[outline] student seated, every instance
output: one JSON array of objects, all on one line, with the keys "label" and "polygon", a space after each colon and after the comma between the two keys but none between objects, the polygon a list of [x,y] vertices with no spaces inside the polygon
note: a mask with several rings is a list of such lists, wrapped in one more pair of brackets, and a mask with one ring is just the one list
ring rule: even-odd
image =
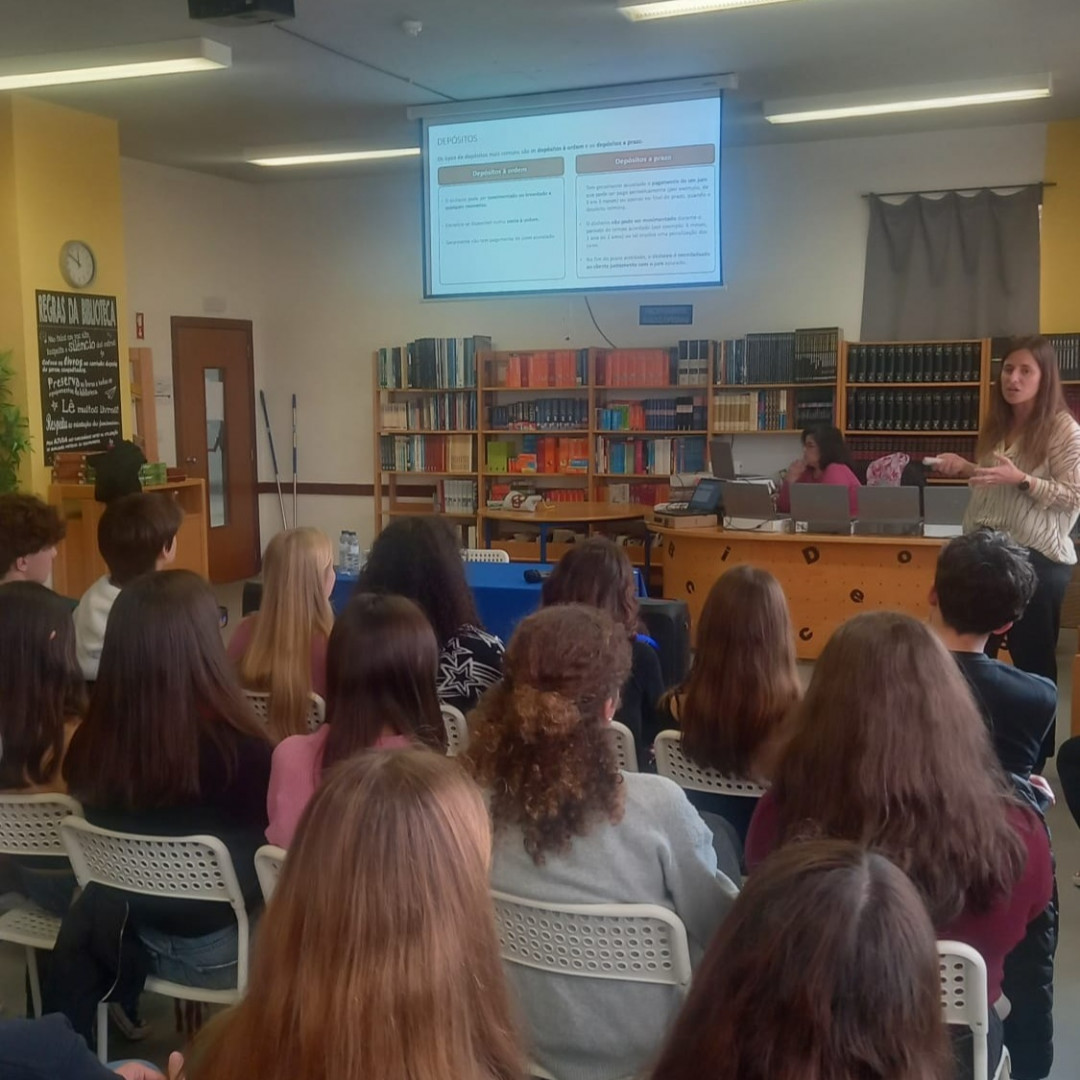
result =
[{"label": "student seated", "polygon": [[296,528],[277,533],[269,543],[263,557],[263,589],[260,610],[241,621],[228,645],[228,655],[237,664],[241,682],[246,689],[270,693],[268,729],[274,741],[305,731],[311,692],[326,697],[326,665],[327,643],[334,619],[328,599],[335,583],[332,546],[328,536],[315,528]]},{"label": "student seated", "polygon": [[[784,721],[802,696],[796,664],[794,635],[785,595],[777,579],[767,571],[746,565],[733,567],[716,580],[707,597],[698,624],[695,655],[686,681],[663,699],[661,709],[682,732],[682,750],[691,761],[729,777],[764,783],[771,781],[780,752],[790,732]],[[689,790],[686,795],[699,810],[719,815],[731,825],[744,845],[756,799]]]},{"label": "student seated", "polygon": [[5,493],[0,496],[0,583],[15,581],[33,581],[44,585],[48,582],[57,553],[57,546],[66,534],[66,526],[56,509],[35,496],[27,494]]},{"label": "student seated", "polygon": [[[662,776],[620,772],[606,728],[631,667],[627,630],[601,611],[580,605],[561,605],[542,610],[520,622],[507,650],[504,679],[484,696],[477,710],[469,751],[478,780],[487,792],[495,830],[492,888],[521,898],[563,904],[632,903],[657,904],[672,910],[684,923],[695,965],[730,906],[737,889],[718,869],[710,832],[676,785]],[[549,974],[514,965],[510,973],[531,1038],[531,1058],[556,1076],[570,1080],[611,1080],[636,1074],[657,1050],[680,1003],[672,988]]]},{"label": "student seated", "polygon": [[802,432],[803,456],[791,463],[782,482],[777,501],[777,509],[785,513],[790,511],[790,485],[796,483],[820,483],[846,486],[849,490],[850,509],[853,516],[857,511],[857,491],[861,484],[854,471],[854,464],[842,434],[837,428],[827,425],[817,425]]},{"label": "student seated", "polygon": [[[0,722],[0,790],[6,793],[67,793],[61,770],[68,745],[86,710],[85,684],[76,658],[74,629],[68,601],[37,582],[26,580],[0,585]],[[17,858],[15,862],[20,890],[53,914],[62,914],[70,903],[76,880],[65,862],[61,870],[55,858]]]},{"label": "student seated", "polygon": [[543,585],[542,600],[544,606],[571,603],[582,603],[605,611],[626,630],[631,648],[631,668],[629,678],[621,690],[615,719],[628,727],[634,736],[640,769],[652,768],[651,746],[661,726],[658,721],[657,705],[664,689],[663,675],[657,650],[649,641],[642,639],[634,571],[625,550],[606,537],[596,536],[574,545],[563,556]]},{"label": "student seated", "polygon": [[92,682],[96,679],[110,612],[121,589],[140,575],[166,567],[175,560],[176,538],[184,515],[175,500],[161,493],[149,492],[122,496],[109,503],[99,520],[97,538],[99,550],[109,572],[96,580],[82,596],[74,613],[78,660],[85,679]]},{"label": "student seated", "polygon": [[[980,951],[986,963],[990,1004],[1001,998],[1006,958],[1050,905],[1055,884],[1048,833],[1039,815],[1019,802],[995,755],[989,733],[957,664],[928,626],[906,615],[875,611],[849,620],[832,635],[818,660],[791,739],[779,763],[773,786],[758,802],[747,840],[747,862],[752,871],[774,848],[812,828],[824,836],[872,845],[907,873],[923,897],[939,938],[963,941]],[[1034,1022],[1029,1010],[1043,988],[1013,982],[1007,992],[1015,1014],[1026,1014],[1028,1031],[1016,1034],[1025,1040]],[[991,1075],[1000,1057],[1001,1023],[991,1010]],[[1053,932],[1044,941],[1043,971],[1052,968]],[[1046,1075],[1017,1071],[1026,1077]]]},{"label": "student seated", "polygon": [[[72,739],[63,771],[71,793],[82,802],[89,821],[112,830],[149,835],[214,834],[226,844],[250,910],[262,903],[253,863],[254,852],[264,841],[271,746],[263,726],[254,716],[221,643],[216,600],[208,585],[193,572],[176,570],[144,575],[125,586],[117,598],[106,631],[99,672],[86,718]],[[237,924],[230,905],[146,897],[128,897],[137,934],[149,952],[152,972],[165,978],[211,988],[236,986]]]},{"label": "student seated", "polygon": [[979,529],[951,540],[940,552],[930,597],[930,623],[961,668],[989,729],[1001,765],[1006,771],[1027,780],[1043,766],[1042,745],[1057,713],[1057,688],[1051,680],[990,658],[984,651],[991,634],[1003,635],[1022,614],[1033,594],[1038,580],[1025,549],[1012,543],[1005,533]]},{"label": "student seated", "polygon": [[499,638],[484,631],[466,577],[457,536],[452,527],[436,515],[400,518],[390,523],[375,539],[355,592],[395,593],[417,602],[431,623],[440,648],[438,699],[466,713],[473,708],[485,690],[500,679],[504,646]]},{"label": "student seated", "polygon": [[197,1036],[187,1058],[185,1080],[300,1080],[419,1080],[524,1080],[523,1059],[502,972],[488,881],[492,834],[481,794],[456,761],[423,749],[362,754],[336,766],[307,808],[262,923],[245,1000],[212,1020]]},{"label": "student seated", "polygon": [[355,595],[333,625],[327,657],[327,721],[314,733],[287,737],[274,749],[267,802],[269,824],[266,834],[269,843],[289,848],[302,813],[326,773],[339,762],[370,749],[409,747],[414,741],[446,753],[446,736],[436,692],[436,676],[439,653],[433,630],[419,607],[401,596]]},{"label": "student seated", "polygon": [[918,893],[904,874],[885,858],[852,842],[822,840],[793,842],[767,860],[750,879],[712,942],[650,1080],[797,1080],[952,1080],[952,1072],[941,1014],[939,968],[934,931]]}]

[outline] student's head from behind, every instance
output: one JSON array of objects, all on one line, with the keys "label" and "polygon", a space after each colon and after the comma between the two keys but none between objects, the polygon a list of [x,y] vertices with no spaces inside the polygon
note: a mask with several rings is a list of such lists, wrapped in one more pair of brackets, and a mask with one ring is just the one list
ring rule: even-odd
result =
[{"label": "student's head from behind", "polygon": [[360,575],[357,592],[395,593],[415,601],[422,608],[432,625],[441,649],[465,625],[480,626],[474,600],[466,578],[459,542],[453,527],[435,515],[395,519],[376,537]]},{"label": "student's head from behind", "polygon": [[952,1075],[941,1014],[938,963],[934,929],[916,889],[902,872],[884,857],[850,842],[820,840],[791,842],[755,870],[710,945],[651,1080],[685,1080],[699,1076],[725,1080],[943,1080]]},{"label": "student's head from behind", "polygon": [[596,536],[574,545],[565,553],[543,584],[542,599],[545,607],[559,604],[580,603],[603,610],[632,635],[638,631],[638,606],[634,571],[625,550],[608,538]]},{"label": "student's head from behind", "polygon": [[57,510],[35,496],[15,493],[0,494],[0,583],[10,581],[33,581],[43,584],[48,580],[56,554],[56,546],[65,536],[66,527]]},{"label": "student's head from behind", "polygon": [[773,787],[779,807],[781,840],[812,822],[827,836],[853,840],[873,838],[874,844],[905,870],[920,889],[937,926],[945,926],[964,909],[984,910],[1018,879],[1024,850],[1006,815],[1013,791],[998,763],[985,724],[958,665],[928,625],[903,614],[874,611],[848,620],[831,636],[819,658]]},{"label": "student's head from behind", "polygon": [[354,596],[334,623],[327,652],[327,719],[329,734],[323,760],[325,768],[374,745],[384,732],[410,737],[443,752],[447,743],[436,690],[439,650],[432,627],[419,606],[402,596],[360,593]]},{"label": "student's head from behind", "polygon": [[85,722],[75,736],[64,769],[71,791],[89,805],[107,805],[136,810],[168,805],[201,795],[199,776],[200,743],[209,738],[229,760],[236,733],[265,739],[265,731],[253,715],[222,644],[217,602],[207,582],[188,570],[171,570],[141,576],[122,589],[110,612],[98,673]]},{"label": "student's head from behind", "polygon": [[504,659],[503,680],[484,695],[476,711],[469,753],[481,784],[491,790],[491,810],[496,826],[521,826],[526,849],[539,865],[546,852],[568,850],[575,835],[584,835],[597,819],[620,820],[623,804],[621,777],[607,730],[629,671],[631,654],[625,627],[594,608],[571,604],[546,608],[522,621],[513,635]]},{"label": "student's head from behind", "polygon": [[309,527],[299,527],[278,532],[268,544],[263,556],[263,596],[260,611],[264,613],[283,603],[321,609],[323,601],[329,611],[328,599],[335,582],[332,545],[328,536],[320,530]]},{"label": "student's head from behind", "polygon": [[242,1074],[277,1080],[299,1077],[378,1077],[382,1080],[412,1080],[417,1077],[469,1077],[478,1080],[517,1080],[521,1075],[519,1051],[500,962],[489,883],[491,840],[488,816],[479,790],[456,761],[424,749],[362,754],[335,767],[308,803],[260,929],[260,947],[254,954],[249,991],[242,1003],[213,1021],[198,1037],[188,1061],[189,1080],[230,1080]]},{"label": "student's head from behind", "polygon": [[828,425],[818,425],[805,429],[802,433],[803,454],[804,460],[809,467],[822,471],[832,464],[842,464],[851,467],[852,459],[842,434],[838,428]]},{"label": "student's head from behind", "polygon": [[177,536],[184,514],[175,500],[160,492],[144,492],[121,496],[108,503],[98,523],[98,547],[108,568],[111,582],[121,589],[138,576],[169,565],[175,557]]},{"label": "student's head from behind", "polygon": [[676,702],[685,753],[698,763],[735,777],[749,777],[755,753],[775,732],[800,697],[801,689],[796,664],[794,637],[787,602],[779,581],[767,571],[747,565],[735,566],[717,579],[706,598],[698,624],[697,645],[691,670],[685,684],[668,697]]},{"label": "student's head from behind", "polygon": [[13,789],[46,783],[59,765],[63,753],[65,721],[81,716],[85,709],[85,684],[76,658],[74,626],[69,602],[33,580],[0,584],[0,738],[4,750],[0,766],[0,789]]},{"label": "student's head from behind", "polygon": [[947,628],[964,635],[985,635],[996,632],[1003,633],[1023,614],[1035,591],[1038,580],[1025,549],[1015,544],[1002,532],[980,528],[950,541],[942,550],[938,558],[930,601]]}]

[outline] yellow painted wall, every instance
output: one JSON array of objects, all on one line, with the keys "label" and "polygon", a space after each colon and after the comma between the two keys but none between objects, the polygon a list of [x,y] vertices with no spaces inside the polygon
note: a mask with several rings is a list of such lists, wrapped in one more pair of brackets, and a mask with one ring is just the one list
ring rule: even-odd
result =
[{"label": "yellow painted wall", "polygon": [[1040,330],[1045,333],[1080,332],[1080,119],[1048,124],[1045,177],[1058,185],[1045,190],[1042,223],[1041,252],[1041,297]]},{"label": "yellow painted wall", "polygon": [[44,496],[50,477],[43,458],[35,290],[72,291],[61,276],[59,255],[63,243],[74,238],[87,242],[96,255],[97,277],[85,292],[118,297],[120,375],[123,431],[132,431],[126,334],[125,273],[118,131],[114,121],[20,96],[0,98],[0,253],[0,261],[8,262],[8,252],[16,252],[9,265],[0,269],[0,350],[13,346],[24,379],[16,389],[29,416],[34,445],[23,485]]}]

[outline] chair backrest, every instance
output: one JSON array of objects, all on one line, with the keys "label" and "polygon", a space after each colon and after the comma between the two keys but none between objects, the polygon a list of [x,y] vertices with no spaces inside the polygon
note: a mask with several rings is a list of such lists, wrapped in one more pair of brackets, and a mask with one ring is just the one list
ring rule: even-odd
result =
[{"label": "chair backrest", "polygon": [[489,549],[467,548],[462,550],[462,557],[464,561],[469,562],[507,563],[511,561],[508,551],[500,549]]},{"label": "chair backrest", "polygon": [[685,993],[691,979],[691,965],[685,929],[679,917],[664,907],[646,904],[610,904],[562,905],[541,903],[493,891],[502,959],[506,962],[552,973],[601,979],[669,985]]},{"label": "chair backrest", "polygon": [[[307,730],[312,733],[321,726],[325,719],[325,703],[324,698],[313,692],[309,696],[309,706],[305,719]],[[265,723],[269,721],[270,693],[260,691],[244,690],[245,695],[257,717]]]},{"label": "chair backrest", "polygon": [[657,773],[672,780],[684,789],[745,797],[758,798],[767,790],[755,782],[726,776],[710,768],[698,766],[683,753],[681,732],[673,730],[667,730],[658,734],[654,743]]},{"label": "chair backrest", "polygon": [[988,1047],[989,1013],[986,966],[981,954],[969,945],[958,941],[937,941],[943,1017],[946,1024],[967,1026],[972,1032],[974,1080],[988,1080]]},{"label": "chair backrest", "polygon": [[464,752],[468,745],[469,739],[469,733],[467,724],[464,714],[456,707],[440,703],[440,707],[447,738],[447,756],[456,756]]},{"label": "chair backrest", "polygon": [[0,794],[0,855],[46,856],[67,859],[67,853],[61,840],[60,823],[69,816],[83,817],[82,807],[75,799],[63,794]]},{"label": "chair backrest", "polygon": [[618,766],[621,770],[629,772],[638,772],[636,745],[633,734],[627,726],[618,721],[612,720],[608,728],[609,736],[613,742]]},{"label": "chair backrest", "polygon": [[287,853],[285,849],[270,844],[261,846],[255,853],[254,864],[264,901],[269,902],[274,891]]}]

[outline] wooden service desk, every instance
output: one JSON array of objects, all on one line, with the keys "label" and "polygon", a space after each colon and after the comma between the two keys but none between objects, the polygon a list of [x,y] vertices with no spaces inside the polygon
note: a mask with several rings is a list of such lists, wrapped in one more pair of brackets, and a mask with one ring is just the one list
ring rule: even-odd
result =
[{"label": "wooden service desk", "polygon": [[[651,507],[634,504],[619,504],[608,502],[553,502],[545,505],[534,511],[495,509],[482,509],[480,513],[484,529],[484,542],[486,547],[499,546],[497,542],[493,543],[492,524],[496,521],[539,526],[539,563],[547,563],[549,530],[559,527],[586,526],[642,521],[653,512]],[[648,550],[646,545],[645,558],[646,572],[649,564]]]},{"label": "wooden service desk", "polygon": [[[48,501],[57,508],[66,524],[66,537],[58,546],[58,554],[53,567],[53,587],[61,594],[77,599],[99,577],[108,570],[97,547],[97,528],[105,506],[94,499],[94,486],[86,484],[58,483],[50,485]],[[208,578],[208,520],[205,481],[198,477],[158,486],[148,486],[143,490],[171,495],[184,511],[184,517],[177,538],[177,554],[172,568],[190,570]]]},{"label": "wooden service desk", "polygon": [[937,538],[789,533],[753,533],[715,528],[678,530],[649,526],[660,537],[653,554],[663,568],[664,597],[687,601],[694,629],[711,585],[729,568],[745,563],[771,571],[783,587],[790,609],[799,659],[815,659],[834,630],[851,616],[870,610],[898,610],[924,619],[929,611],[928,597],[940,548],[946,541]]}]

